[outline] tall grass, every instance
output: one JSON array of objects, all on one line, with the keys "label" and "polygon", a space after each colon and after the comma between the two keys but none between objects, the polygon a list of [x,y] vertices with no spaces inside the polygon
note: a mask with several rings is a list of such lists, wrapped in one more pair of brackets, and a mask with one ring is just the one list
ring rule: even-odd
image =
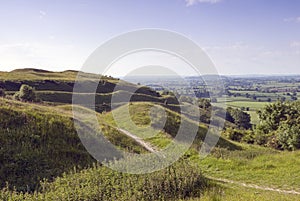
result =
[{"label": "tall grass", "polygon": [[117,172],[103,166],[95,165],[91,168],[77,172],[74,169],[74,173],[65,174],[51,183],[46,181],[42,182],[40,189],[31,194],[27,193],[20,193],[6,189],[3,189],[0,193],[0,200],[70,200],[75,201],[80,200],[97,201],[108,200],[118,200],[122,201],[127,200],[133,201],[138,200],[168,200],[185,199],[189,197],[200,197],[204,190],[209,187],[209,183],[207,181],[202,175],[198,168],[193,167],[193,166],[185,161],[179,161],[170,167],[153,173],[141,175],[133,175]]}]

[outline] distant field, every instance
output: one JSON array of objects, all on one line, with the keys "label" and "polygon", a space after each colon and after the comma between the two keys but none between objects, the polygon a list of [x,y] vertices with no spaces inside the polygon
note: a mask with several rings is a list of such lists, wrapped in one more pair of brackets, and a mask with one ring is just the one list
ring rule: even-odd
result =
[{"label": "distant field", "polygon": [[[263,102],[251,101],[243,100],[239,98],[233,99],[232,97],[231,99],[227,99],[227,101],[225,103],[227,107],[233,107],[237,108],[246,107],[244,108],[249,107],[250,111],[255,111],[262,108],[266,105],[270,103],[268,102]],[[219,98],[217,103],[213,103],[213,105],[217,106],[221,106],[225,104],[224,103],[225,99],[221,99],[219,102]]]},{"label": "distant field", "polygon": [[225,103],[229,106],[234,107],[240,107],[238,108],[245,107],[250,107],[248,108],[252,111],[253,110],[257,110],[262,108],[266,105],[270,103],[266,102],[259,102],[243,101],[237,101],[235,102],[231,102]]},{"label": "distant field", "polygon": [[[271,98],[272,101],[275,101],[284,97],[287,100],[292,100],[292,92],[263,92],[251,90],[228,90],[233,94],[241,94],[233,98],[245,98],[248,100],[252,100],[252,97],[246,98],[246,94],[250,94],[248,95],[253,96],[255,95],[257,98],[257,100],[266,101],[269,99],[267,98]],[[298,94],[295,96],[299,98],[299,94]],[[291,89],[287,86],[286,85],[287,89]],[[287,95],[287,93],[290,93],[290,95]]]}]

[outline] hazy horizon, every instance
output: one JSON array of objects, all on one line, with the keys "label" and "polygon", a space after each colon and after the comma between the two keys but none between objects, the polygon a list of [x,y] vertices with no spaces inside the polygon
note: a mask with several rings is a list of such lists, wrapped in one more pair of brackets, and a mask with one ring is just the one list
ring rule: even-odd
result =
[{"label": "hazy horizon", "polygon": [[[277,77],[296,76],[300,76],[300,72],[298,75],[297,73],[293,74],[278,74],[274,73],[276,74],[212,74],[194,75],[179,75],[183,77],[188,77],[213,76],[218,75],[218,76],[237,77],[270,77],[274,76]],[[109,74],[105,74],[105,75],[110,76],[121,79],[125,77],[129,78],[132,77],[151,77],[155,76],[160,77],[178,77],[175,75],[168,75],[150,74],[140,74],[121,76]],[[23,70],[28,69],[28,70],[32,69],[39,70],[43,70],[53,72],[75,71],[80,71],[80,69],[75,69],[69,68],[71,69],[57,70],[52,70],[40,68],[18,68],[14,69],[6,71],[4,70],[0,70],[0,72],[11,72],[17,70]],[[81,71],[87,73],[93,73],[91,72]]]}]

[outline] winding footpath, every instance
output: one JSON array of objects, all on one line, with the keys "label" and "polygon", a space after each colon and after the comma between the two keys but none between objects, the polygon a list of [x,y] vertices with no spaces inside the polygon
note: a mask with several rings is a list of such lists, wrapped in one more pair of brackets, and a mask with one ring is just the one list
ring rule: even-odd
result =
[{"label": "winding footpath", "polygon": [[275,188],[259,186],[258,185],[242,183],[243,182],[234,181],[226,179],[210,177],[205,176],[207,177],[207,178],[215,181],[224,183],[233,184],[245,187],[250,188],[261,190],[277,192],[282,193],[289,194],[300,195],[300,192],[298,192],[294,190],[284,190]]},{"label": "winding footpath", "polygon": [[142,138],[138,137],[135,135],[126,130],[117,128],[118,130],[129,137],[133,139],[147,150],[152,153],[156,153],[157,151],[153,146],[143,140]]},{"label": "winding footpath", "polygon": [[[230,184],[234,184],[239,186],[261,190],[270,191],[281,193],[288,194],[300,195],[300,192],[293,190],[284,190],[275,188],[267,187],[260,186],[252,184],[248,184],[241,182],[225,179],[219,178],[209,177],[205,176],[209,179],[219,182]],[[131,133],[123,129],[118,129],[119,131],[123,133],[129,137],[133,139],[147,150],[152,153],[156,153],[157,151],[152,145],[144,141],[142,138],[138,137]]]}]

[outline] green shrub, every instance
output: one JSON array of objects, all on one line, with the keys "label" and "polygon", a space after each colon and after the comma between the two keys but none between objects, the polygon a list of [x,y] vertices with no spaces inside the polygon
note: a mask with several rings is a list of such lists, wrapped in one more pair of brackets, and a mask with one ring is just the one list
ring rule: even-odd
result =
[{"label": "green shrub", "polygon": [[295,150],[300,148],[300,126],[298,125],[294,125],[282,124],[276,132],[276,137],[278,141],[279,148],[287,150]]},{"label": "green shrub", "polygon": [[223,135],[228,139],[239,142],[245,142],[251,144],[255,143],[254,134],[252,130],[243,130],[231,128],[225,128],[227,129],[223,131],[222,135]]},{"label": "green shrub", "polygon": [[300,101],[292,102],[281,102],[279,101],[268,105],[259,112],[260,123],[256,126],[255,133],[255,140],[257,144],[263,145],[278,149],[285,150],[294,150],[300,148],[300,117]]},{"label": "green shrub", "polygon": [[27,85],[25,85],[23,84],[20,89],[19,96],[21,100],[26,101],[33,102],[37,99],[36,98],[35,90],[31,87]]},{"label": "green shrub", "polygon": [[16,100],[20,101],[21,99],[20,98],[20,94],[21,93],[17,92],[13,95],[13,99]]}]

